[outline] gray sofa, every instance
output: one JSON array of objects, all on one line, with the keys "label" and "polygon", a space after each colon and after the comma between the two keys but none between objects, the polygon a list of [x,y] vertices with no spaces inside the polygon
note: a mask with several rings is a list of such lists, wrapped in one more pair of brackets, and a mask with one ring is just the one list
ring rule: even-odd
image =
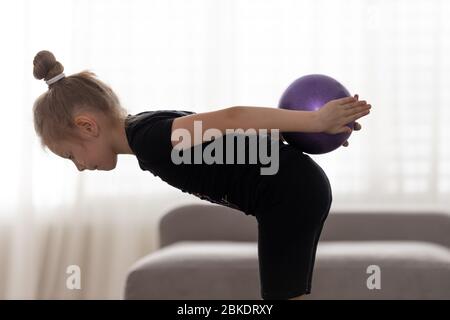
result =
[{"label": "gray sofa", "polygon": [[[362,212],[358,213],[340,212],[330,212],[322,233],[318,246],[311,293],[304,299],[450,299],[450,214],[435,212]],[[161,218],[159,226],[160,249],[142,258],[131,267],[127,276],[124,294],[125,299],[261,299],[260,292],[257,250],[257,223],[255,218],[233,209],[213,204],[182,206],[168,212]],[[374,276],[378,276],[378,283],[382,287],[369,289],[368,282],[373,283]]]}]

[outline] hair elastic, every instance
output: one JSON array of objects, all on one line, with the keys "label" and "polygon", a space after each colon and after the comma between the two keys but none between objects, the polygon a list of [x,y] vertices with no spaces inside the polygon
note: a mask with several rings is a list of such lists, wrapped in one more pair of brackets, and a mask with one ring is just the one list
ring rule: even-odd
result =
[{"label": "hair elastic", "polygon": [[63,73],[60,74],[46,81],[47,85],[50,86],[52,84],[65,77],[65,74]]}]

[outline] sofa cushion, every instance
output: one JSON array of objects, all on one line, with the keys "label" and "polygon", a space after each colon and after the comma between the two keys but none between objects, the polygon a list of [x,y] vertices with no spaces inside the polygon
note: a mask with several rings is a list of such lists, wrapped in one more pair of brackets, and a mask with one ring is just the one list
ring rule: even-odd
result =
[{"label": "sofa cushion", "polygon": [[[450,250],[440,245],[423,242],[409,241],[374,241],[352,242],[341,241],[337,242],[319,242],[311,292],[306,299],[450,299]],[[127,277],[125,292],[125,299],[261,299],[260,292],[256,242],[206,241],[183,241],[172,244],[141,259],[133,265]],[[381,289],[368,289],[366,283],[371,274],[367,274],[367,268],[372,265],[380,266]]]},{"label": "sofa cushion", "polygon": [[[450,299],[450,250],[443,246],[426,242],[410,241],[381,241],[343,242],[324,242],[318,246],[316,265],[316,270],[313,276],[312,291],[308,298],[313,299]],[[370,266],[378,266],[380,278],[381,289],[368,289],[367,280],[374,272]]]},{"label": "sofa cushion", "polygon": [[256,242],[227,242],[215,241],[208,242],[182,241],[168,246],[144,257],[135,263],[130,270],[127,279],[124,299],[255,299],[259,299],[259,278]]}]

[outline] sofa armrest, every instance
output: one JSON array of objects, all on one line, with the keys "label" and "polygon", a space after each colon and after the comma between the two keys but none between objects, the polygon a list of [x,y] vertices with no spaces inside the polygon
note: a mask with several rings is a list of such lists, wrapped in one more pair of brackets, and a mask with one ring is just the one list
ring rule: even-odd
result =
[{"label": "sofa armrest", "polygon": [[179,241],[207,241],[211,240],[228,241],[257,241],[257,225],[255,217],[246,215],[242,212],[228,207],[212,204],[192,204],[175,208],[163,215],[159,223],[159,247],[163,247]]}]

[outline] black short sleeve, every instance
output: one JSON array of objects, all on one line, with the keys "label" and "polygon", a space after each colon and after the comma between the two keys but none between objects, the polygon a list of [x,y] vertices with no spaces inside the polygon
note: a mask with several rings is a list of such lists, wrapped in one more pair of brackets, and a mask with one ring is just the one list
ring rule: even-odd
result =
[{"label": "black short sleeve", "polygon": [[126,122],[126,132],[130,147],[141,162],[154,165],[162,162],[167,163],[170,159],[172,149],[171,136],[172,123],[175,118],[184,116],[196,113],[191,111],[169,110],[158,110],[154,111],[147,111],[134,115],[128,115]]}]

